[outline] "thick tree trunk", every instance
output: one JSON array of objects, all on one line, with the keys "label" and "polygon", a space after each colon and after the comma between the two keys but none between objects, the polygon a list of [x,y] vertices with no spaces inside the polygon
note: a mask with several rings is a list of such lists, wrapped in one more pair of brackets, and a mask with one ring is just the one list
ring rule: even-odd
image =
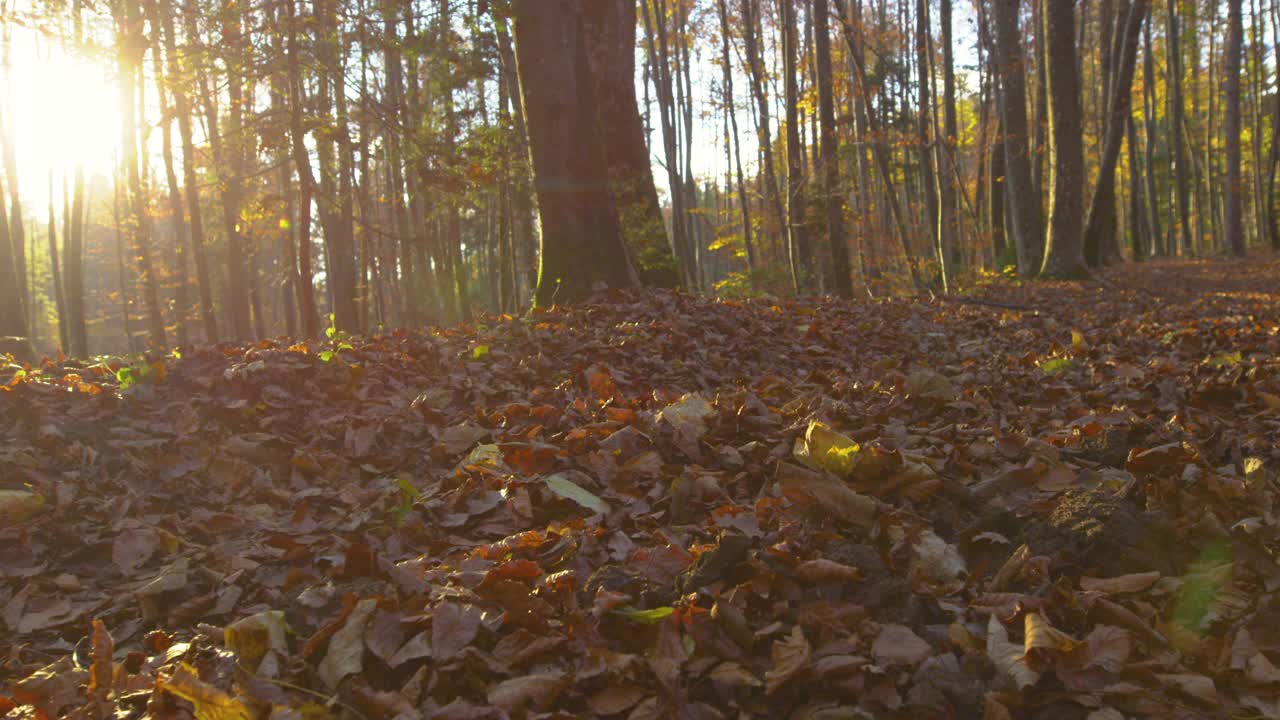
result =
[{"label": "thick tree trunk", "polygon": [[1245,242],[1243,225],[1243,182],[1241,168],[1241,153],[1240,136],[1242,129],[1240,76],[1242,48],[1242,0],[1228,0],[1228,21],[1225,65],[1226,85],[1225,131],[1226,139],[1225,237],[1227,249],[1235,256],[1243,256],[1245,252]]},{"label": "thick tree trunk", "polygon": [[636,286],[639,280],[628,258],[616,208],[609,186],[609,170],[603,130],[588,59],[583,17],[585,0],[518,0],[513,4],[517,61],[522,99],[528,128],[542,230],[542,248],[536,299],[538,306],[582,300],[600,284],[618,288]]},{"label": "thick tree trunk", "polygon": [[838,296],[848,298],[853,296],[852,271],[844,225],[844,194],[840,184],[838,141],[835,123],[828,4],[827,0],[813,0],[813,8],[817,85],[819,100],[819,117],[821,132],[821,169],[823,174],[828,236],[831,255],[833,289]]},{"label": "thick tree trunk", "polygon": [[1050,198],[1047,241],[1041,273],[1047,277],[1074,278],[1085,274],[1081,220],[1084,208],[1084,186],[1085,178],[1080,87],[1075,37],[1075,20],[1074,3],[1069,0],[1043,0],[1043,34],[1046,44],[1046,62],[1048,66],[1048,107],[1050,154]]},{"label": "thick tree trunk", "polygon": [[1040,202],[1033,177],[1026,106],[1025,65],[1018,22],[1019,0],[993,0],[992,11],[995,28],[995,60],[1000,86],[998,105],[1003,126],[1007,195],[1019,274],[1030,275],[1037,273],[1042,262],[1044,229]]}]

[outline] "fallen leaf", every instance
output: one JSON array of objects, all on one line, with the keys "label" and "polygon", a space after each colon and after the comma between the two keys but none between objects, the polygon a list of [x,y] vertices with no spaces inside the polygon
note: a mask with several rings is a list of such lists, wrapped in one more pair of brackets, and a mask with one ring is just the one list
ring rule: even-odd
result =
[{"label": "fallen leaf", "polygon": [[796,575],[798,579],[811,583],[842,582],[849,582],[861,579],[861,574],[857,568],[839,563],[827,559],[819,558],[801,563],[796,569]]},{"label": "fallen leaf", "polygon": [[557,473],[546,477],[544,481],[551,490],[558,495],[574,502],[598,514],[607,514],[610,506],[602,499],[570,480],[566,473]]},{"label": "fallen leaf", "polygon": [[437,606],[432,614],[432,632],[430,645],[432,649],[432,657],[439,661],[451,660],[473,641],[480,627],[481,611],[473,605],[468,604],[464,605],[452,602],[444,602]]},{"label": "fallen leaf", "polygon": [[1151,587],[1161,578],[1161,573],[1154,571],[1142,573],[1137,573],[1108,578],[1080,577],[1080,586],[1083,590],[1101,592],[1110,594],[1131,593],[1141,592]]},{"label": "fallen leaf", "polygon": [[168,678],[161,680],[158,687],[193,704],[196,720],[252,720],[254,715],[243,701],[218,688],[201,681],[196,670],[183,662]]},{"label": "fallen leaf", "polygon": [[914,665],[921,662],[933,654],[933,648],[906,626],[895,624],[887,624],[882,626],[872,646],[872,655],[879,665]]},{"label": "fallen leaf", "polygon": [[359,601],[349,615],[344,625],[330,639],[327,652],[317,669],[318,675],[330,690],[336,689],[343,679],[350,675],[357,674],[363,670],[364,630],[377,606],[377,598],[366,598]]},{"label": "fallen leaf", "polygon": [[567,685],[564,676],[559,673],[539,673],[508,679],[493,686],[487,693],[489,703],[508,713],[519,713],[529,708],[544,711],[549,710]]},{"label": "fallen leaf", "polygon": [[772,667],[765,673],[766,694],[771,695],[806,668],[811,655],[811,648],[800,626],[795,626],[787,637],[774,642],[772,648]]}]

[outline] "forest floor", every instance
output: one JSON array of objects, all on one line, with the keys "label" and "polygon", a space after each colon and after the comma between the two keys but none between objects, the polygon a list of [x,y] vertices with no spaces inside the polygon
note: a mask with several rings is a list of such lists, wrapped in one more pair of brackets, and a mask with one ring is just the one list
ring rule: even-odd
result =
[{"label": "forest floor", "polygon": [[960,299],[720,301],[668,291],[610,295],[578,307],[388,337],[197,348],[134,368],[66,361],[0,376],[0,717],[395,718],[474,720],[489,718],[971,718],[1280,717],[1280,509],[1280,258],[1261,259],[1128,265],[1085,284],[990,282]]}]

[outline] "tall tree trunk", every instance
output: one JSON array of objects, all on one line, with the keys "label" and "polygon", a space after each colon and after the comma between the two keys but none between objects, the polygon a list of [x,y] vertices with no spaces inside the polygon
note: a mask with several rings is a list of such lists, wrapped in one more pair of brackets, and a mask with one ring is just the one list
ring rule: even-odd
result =
[{"label": "tall tree trunk", "polygon": [[746,256],[749,282],[754,285],[755,280],[754,271],[758,265],[753,239],[749,200],[746,191],[742,160],[733,83],[733,65],[730,52],[731,38],[728,19],[727,0],[716,0],[722,41],[722,66],[725,100],[736,170],[736,189],[739,202],[744,245]]},{"label": "tall tree trunk", "polygon": [[644,16],[649,56],[654,69],[652,80],[657,97],[662,132],[664,157],[671,197],[672,246],[684,284],[692,287],[695,280],[693,273],[691,248],[693,241],[689,234],[689,226],[687,222],[686,193],[679,160],[677,129],[675,110],[676,102],[666,28],[665,3],[661,0],[644,0]]},{"label": "tall tree trunk", "polygon": [[1026,106],[1025,77],[1026,66],[1018,23],[1019,0],[992,0],[992,13],[995,26],[995,63],[999,79],[998,106],[1001,118],[1007,197],[1019,274],[1029,275],[1037,273],[1042,262],[1044,229],[1040,202],[1033,177]]},{"label": "tall tree trunk", "polygon": [[1075,38],[1075,20],[1074,3],[1068,0],[1043,0],[1042,12],[1048,74],[1048,107],[1050,154],[1050,198],[1047,241],[1041,273],[1045,276],[1063,278],[1081,277],[1085,272],[1081,218],[1084,208],[1084,184],[1085,180],[1080,85]]},{"label": "tall tree trunk", "polygon": [[606,138],[611,185],[623,230],[643,281],[646,267],[670,268],[673,259],[653,178],[648,148],[635,92],[635,59],[637,16],[635,0],[594,0],[585,4],[584,28],[592,77],[596,79],[595,93]]},{"label": "tall tree trunk", "polygon": [[1166,80],[1167,91],[1169,130],[1167,135],[1172,146],[1171,160],[1173,164],[1175,192],[1179,222],[1179,251],[1184,255],[1191,251],[1190,199],[1187,172],[1187,156],[1182,134],[1184,106],[1182,95],[1182,79],[1180,42],[1181,32],[1177,9],[1178,0],[1167,0],[1166,65],[1168,76]]},{"label": "tall tree trunk", "polygon": [[797,76],[797,35],[794,6],[792,0],[781,0],[779,4],[781,13],[784,74],[787,164],[787,187],[786,200],[788,251],[793,289],[798,295],[812,290],[813,273],[812,252],[804,223],[803,163],[803,150],[800,145]]},{"label": "tall tree trunk", "polygon": [[957,195],[956,184],[960,180],[956,157],[956,146],[958,135],[952,28],[952,0],[939,0],[939,15],[942,50],[943,76],[943,91],[942,106],[943,114],[942,137],[935,141],[937,157],[939,216],[937,256],[940,264],[944,292],[950,290],[953,262],[958,255],[959,245],[959,224],[957,220]]},{"label": "tall tree trunk", "polygon": [[1148,9],[1147,0],[1121,0],[1116,8],[1115,24],[1118,29],[1120,44],[1118,57],[1111,58],[1117,63],[1114,82],[1109,83],[1112,94],[1107,100],[1108,110],[1106,115],[1105,138],[1096,185],[1090,202],[1084,239],[1085,260],[1089,265],[1097,266],[1120,259],[1114,256],[1116,199],[1115,174],[1130,112],[1132,95],[1131,90],[1135,68],[1139,37]]},{"label": "tall tree trunk", "polygon": [[1227,0],[1228,12],[1226,52],[1224,72],[1226,77],[1225,118],[1226,152],[1225,243],[1231,254],[1242,257],[1245,253],[1245,242],[1242,217],[1243,213],[1243,187],[1240,136],[1242,130],[1240,77],[1242,48],[1242,0]]},{"label": "tall tree trunk", "polygon": [[49,195],[47,237],[50,272],[55,298],[55,304],[58,320],[58,339],[60,351],[66,352],[69,346],[66,307],[59,257],[55,219],[53,172],[50,168],[48,185]]},{"label": "tall tree trunk", "polygon": [[1160,223],[1159,200],[1156,184],[1155,159],[1156,143],[1156,98],[1154,60],[1151,37],[1154,20],[1144,25],[1143,35],[1144,135],[1144,172],[1147,206],[1147,227],[1151,242],[1147,250],[1153,253],[1165,254],[1165,245]]},{"label": "tall tree trunk", "polygon": [[213,303],[212,283],[204,243],[204,236],[196,160],[192,129],[192,106],[185,88],[190,81],[189,75],[195,70],[190,59],[178,53],[172,0],[157,0],[168,65],[168,74],[165,80],[172,90],[180,137],[183,169],[183,179],[188,217],[188,238],[195,266],[201,318],[206,342],[215,343],[219,342],[219,333]]},{"label": "tall tree trunk", "polygon": [[815,41],[815,55],[821,136],[821,169],[823,173],[828,236],[832,265],[833,289],[839,297],[851,298],[853,294],[852,271],[844,225],[844,194],[840,182],[838,141],[835,122],[828,6],[827,0],[812,0]]},{"label": "tall tree trunk", "polygon": [[3,198],[0,196],[0,306],[8,308],[7,312],[0,312],[0,336],[27,337],[28,331],[25,307],[19,284],[17,256],[13,249],[10,226]]},{"label": "tall tree trunk", "polygon": [[921,188],[924,201],[923,215],[929,243],[935,258],[939,256],[938,189],[932,142],[934,136],[932,82],[930,67],[931,25],[927,0],[916,0],[915,7],[916,19],[915,40],[917,86],[917,105],[916,109],[918,158],[921,175]]},{"label": "tall tree trunk", "polygon": [[168,200],[173,239],[173,257],[176,261],[173,270],[176,277],[175,300],[175,316],[176,338],[179,346],[189,345],[187,320],[190,309],[188,291],[189,287],[184,239],[186,226],[179,186],[174,168],[174,158],[171,128],[172,113],[168,101],[163,56],[161,51],[162,37],[160,30],[159,6],[154,0],[150,0],[146,7],[154,34],[152,38],[152,56],[157,98],[161,115],[162,155],[168,190]]},{"label": "tall tree trunk", "polygon": [[782,235],[786,221],[774,163],[773,142],[768,99],[765,90],[766,73],[756,30],[757,22],[757,0],[742,0],[742,22],[745,52],[748,66],[751,93],[755,101],[757,116],[757,136],[763,171],[763,181],[767,203],[773,216],[773,236]]},{"label": "tall tree trunk", "polygon": [[542,246],[536,302],[540,306],[582,300],[600,283],[613,287],[637,286],[638,279],[626,253],[625,242],[609,184],[609,168],[587,52],[583,14],[585,0],[518,0],[513,4],[517,62],[529,136],[542,228]]},{"label": "tall tree trunk", "polygon": [[148,320],[147,324],[149,340],[152,349],[164,349],[167,345],[165,328],[159,302],[159,282],[152,259],[150,244],[150,218],[149,205],[139,169],[138,129],[135,102],[135,83],[145,48],[142,32],[142,19],[136,0],[123,0],[113,9],[117,30],[117,62],[121,95],[122,123],[121,130],[123,162],[128,188],[128,218],[124,226],[139,265]]},{"label": "tall tree trunk", "polygon": [[297,171],[299,187],[298,218],[298,304],[303,336],[309,338],[318,337],[318,313],[315,299],[311,235],[312,198],[315,192],[315,181],[305,137],[303,122],[304,89],[301,74],[301,50],[297,37],[300,21],[297,15],[297,3],[301,0],[284,0],[287,17],[286,41],[288,52],[289,134],[293,162]]}]

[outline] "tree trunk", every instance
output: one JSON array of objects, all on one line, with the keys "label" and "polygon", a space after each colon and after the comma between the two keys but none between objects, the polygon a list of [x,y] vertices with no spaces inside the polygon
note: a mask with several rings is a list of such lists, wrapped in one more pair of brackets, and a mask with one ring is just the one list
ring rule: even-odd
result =
[{"label": "tree trunk", "polygon": [[1180,39],[1181,30],[1179,26],[1176,0],[1167,0],[1166,62],[1167,74],[1167,91],[1169,130],[1167,134],[1172,145],[1172,159],[1174,174],[1174,183],[1179,221],[1180,252],[1185,255],[1191,251],[1190,201],[1187,173],[1187,156],[1182,135],[1184,106],[1182,95],[1182,81]]},{"label": "tree trunk", "polygon": [[1243,182],[1241,168],[1241,154],[1240,135],[1242,130],[1240,77],[1242,48],[1242,0],[1228,0],[1228,16],[1225,66],[1226,86],[1224,130],[1226,139],[1225,236],[1226,246],[1233,256],[1245,255],[1245,242],[1242,218],[1243,212]]},{"label": "tree trunk", "polygon": [[781,234],[786,221],[774,163],[772,134],[768,99],[764,89],[766,74],[756,31],[757,20],[755,6],[757,0],[742,0],[742,21],[745,52],[748,66],[751,92],[756,104],[757,114],[757,136],[762,162],[764,187],[767,202],[773,215],[773,237]]},{"label": "tree trunk", "polygon": [[815,40],[815,53],[821,140],[821,169],[823,173],[828,236],[832,263],[833,289],[839,297],[852,298],[852,271],[844,225],[844,194],[840,184],[838,141],[835,123],[828,8],[827,0],[812,0]]},{"label": "tree trunk", "polygon": [[1030,140],[1026,108],[1025,65],[1018,22],[1019,0],[993,0],[992,11],[995,28],[995,61],[999,79],[998,105],[1003,129],[1006,178],[1005,183],[1019,275],[1032,275],[1038,271],[1042,261],[1044,232],[1040,201],[1035,189],[1029,144]]},{"label": "tree trunk", "polygon": [[1156,101],[1154,59],[1151,35],[1153,21],[1145,24],[1143,32],[1144,40],[1143,58],[1144,114],[1145,139],[1144,146],[1144,172],[1147,206],[1147,228],[1151,241],[1147,251],[1151,253],[1165,254],[1163,235],[1160,224],[1159,197],[1156,186],[1155,160],[1156,132]]},{"label": "tree trunk", "polygon": [[939,261],[944,292],[949,292],[951,284],[952,265],[959,248],[957,240],[959,227],[957,220],[956,184],[959,179],[955,158],[955,144],[958,138],[952,28],[952,0],[939,0],[939,13],[943,69],[943,95],[942,104],[943,114],[942,137],[935,139],[939,208],[937,238],[937,256]]},{"label": "tree trunk", "polygon": [[1048,107],[1050,154],[1050,198],[1047,241],[1041,273],[1047,277],[1074,278],[1085,275],[1081,222],[1085,175],[1083,149],[1080,85],[1075,38],[1075,19],[1074,4],[1069,0],[1044,0],[1042,11],[1048,73]]},{"label": "tree trunk", "polygon": [[192,106],[185,89],[188,82],[187,75],[193,71],[190,60],[178,54],[174,16],[175,12],[171,0],[158,0],[158,14],[162,20],[161,28],[164,38],[165,52],[168,58],[169,73],[166,79],[172,89],[180,136],[186,205],[189,220],[188,237],[195,266],[201,318],[206,342],[216,344],[219,340],[219,333],[213,304],[212,283],[204,243],[204,235],[192,125]]},{"label": "tree trunk", "polygon": [[1140,33],[1147,13],[1147,0],[1121,0],[1116,9],[1115,25],[1118,29],[1120,43],[1119,56],[1111,59],[1117,63],[1114,82],[1110,83],[1112,94],[1107,100],[1109,110],[1106,115],[1105,137],[1096,186],[1090,203],[1084,239],[1085,260],[1090,266],[1097,266],[1118,260],[1114,255],[1114,242],[1116,203],[1115,177],[1121,145],[1124,140],[1127,122],[1130,116],[1131,92]]},{"label": "tree trunk", "polygon": [[609,186],[609,170],[603,130],[588,59],[583,17],[587,0],[516,0],[513,6],[517,60],[540,211],[542,248],[535,302],[544,307],[560,302],[575,302],[588,296],[599,283],[617,288],[636,286],[639,280],[628,258],[616,208]]},{"label": "tree trunk", "polygon": [[733,65],[731,61],[727,0],[716,0],[722,40],[722,68],[726,109],[729,125],[736,170],[736,188],[740,207],[742,228],[748,273],[748,281],[754,285],[754,272],[758,262],[753,240],[749,201],[746,190],[742,161],[733,84]]},{"label": "tree trunk", "polygon": [[151,256],[149,203],[143,188],[139,165],[138,130],[135,103],[135,82],[145,48],[141,32],[142,20],[136,0],[126,0],[114,8],[117,31],[117,58],[123,119],[121,130],[123,163],[128,187],[128,218],[124,226],[139,265],[148,320],[147,324],[149,340],[152,349],[164,349],[167,345],[165,329],[159,301],[159,283]]},{"label": "tree trunk", "polygon": [[55,297],[55,304],[58,320],[58,333],[59,351],[66,352],[69,346],[66,307],[56,235],[54,200],[53,171],[49,170],[49,195],[47,241],[51,280]]},{"label": "tree trunk", "polygon": [[812,252],[804,223],[803,169],[803,150],[800,145],[797,76],[797,35],[794,6],[792,0],[780,0],[782,42],[783,48],[786,131],[787,179],[786,206],[787,222],[788,253],[794,293],[803,294],[812,290],[813,275]]}]

